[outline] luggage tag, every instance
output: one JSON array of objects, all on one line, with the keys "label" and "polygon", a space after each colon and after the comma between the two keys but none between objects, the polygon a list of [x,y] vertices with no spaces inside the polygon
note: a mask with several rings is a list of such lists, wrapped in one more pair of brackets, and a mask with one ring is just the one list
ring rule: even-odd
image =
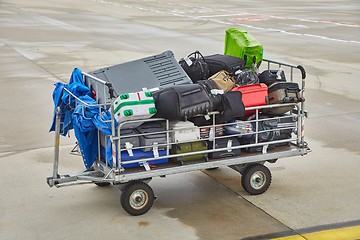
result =
[{"label": "luggage tag", "polygon": [[141,89],[143,90],[142,91],[146,92],[146,91],[150,92],[154,92],[160,90],[160,88],[158,87],[151,88],[149,89],[145,87]]},{"label": "luggage tag", "polygon": [[264,145],[262,148],[262,152],[263,154],[267,153],[267,149],[269,145]]},{"label": "luggage tag", "polygon": [[215,136],[215,131],[213,127],[210,127],[209,134],[209,140],[212,141],[214,140]]},{"label": "luggage tag", "polygon": [[239,70],[238,70],[233,74],[238,75],[243,72],[240,68]]},{"label": "luggage tag", "polygon": [[129,155],[129,156],[133,157],[134,155],[132,150],[133,146],[133,144],[129,142],[125,142],[125,147]]},{"label": "luggage tag", "polygon": [[282,71],[283,73],[283,69],[280,67],[276,74],[276,79],[282,79],[281,76]]},{"label": "luggage tag", "polygon": [[222,89],[211,89],[210,91],[212,95],[215,95],[224,94],[224,90]]},{"label": "luggage tag", "polygon": [[193,64],[192,60],[188,57],[185,57],[184,59],[186,63],[189,67]]},{"label": "luggage tag", "polygon": [[155,142],[154,144],[153,142],[154,147],[153,145],[153,153],[155,158],[158,158],[159,156],[158,145],[159,144]]},{"label": "luggage tag", "polygon": [[113,141],[111,137],[112,153],[112,165],[113,167],[117,166],[116,164],[117,156],[118,158],[117,154],[116,145],[114,141]]},{"label": "luggage tag", "polygon": [[[231,148],[232,146],[232,141],[234,140],[228,140],[227,144],[227,148]],[[226,151],[231,152],[232,152],[232,149],[229,149]]]}]

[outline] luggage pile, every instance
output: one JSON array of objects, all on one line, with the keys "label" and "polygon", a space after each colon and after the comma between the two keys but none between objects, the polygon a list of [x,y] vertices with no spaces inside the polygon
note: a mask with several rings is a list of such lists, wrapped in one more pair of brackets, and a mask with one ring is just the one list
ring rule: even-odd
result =
[{"label": "luggage pile", "polygon": [[[105,109],[114,114],[112,120],[107,113],[107,120],[100,119],[98,138],[95,133],[88,134],[86,126],[81,134],[84,141],[79,141],[82,154],[87,168],[91,167],[97,153],[86,141],[91,137],[94,147],[100,139],[100,153],[105,160],[112,168],[119,158],[125,168],[137,167],[143,163],[138,159],[152,159],[147,163],[154,165],[171,161],[182,163],[186,161],[216,159],[240,155],[241,149],[251,152],[263,151],[262,147],[239,147],[245,144],[258,143],[291,138],[292,133],[297,130],[297,119],[291,113],[295,105],[281,103],[295,103],[303,101],[299,95],[300,90],[298,84],[287,80],[285,72],[281,69],[269,69],[259,73],[259,68],[263,60],[263,45],[243,29],[231,28],[226,31],[224,54],[203,55],[200,51],[196,51],[177,61],[170,50],[160,54],[100,69],[84,75],[84,83],[79,76],[78,85],[84,85],[88,99],[106,108],[96,108],[100,115]],[[269,149],[279,146],[289,146],[290,140],[284,143],[270,144]],[[117,134],[111,133],[110,123],[115,120]],[[120,140],[115,149],[112,140],[115,136]],[[255,112],[251,107],[258,107],[259,118],[255,119]],[[85,126],[82,121],[78,121],[78,126]],[[275,103],[277,107],[264,107]],[[84,108],[79,108],[78,113],[84,112]],[[85,159],[87,150],[91,155]],[[84,116],[81,120],[90,120]],[[215,149],[227,149],[222,151]],[[93,81],[94,76],[97,80]]]}]

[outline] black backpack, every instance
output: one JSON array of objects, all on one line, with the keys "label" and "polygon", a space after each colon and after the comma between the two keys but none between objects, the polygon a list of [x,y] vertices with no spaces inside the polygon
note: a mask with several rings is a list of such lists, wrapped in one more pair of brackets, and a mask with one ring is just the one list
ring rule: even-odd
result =
[{"label": "black backpack", "polygon": [[207,64],[203,56],[199,51],[196,51],[190,54],[186,58],[182,58],[179,62],[180,65],[184,70],[191,80],[195,83],[199,80],[203,80],[208,79],[209,75],[209,69]]}]

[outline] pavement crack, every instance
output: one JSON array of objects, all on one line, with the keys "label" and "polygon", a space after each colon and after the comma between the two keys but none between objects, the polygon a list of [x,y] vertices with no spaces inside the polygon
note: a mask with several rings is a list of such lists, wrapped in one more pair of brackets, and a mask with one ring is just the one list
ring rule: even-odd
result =
[{"label": "pavement crack", "polygon": [[293,229],[289,226],[284,223],[267,212],[263,209],[253,203],[245,197],[240,194],[232,189],[228,186],[223,183],[210,175],[204,171],[202,171],[203,173],[211,178],[215,181],[229,190],[243,199],[251,205],[253,206],[260,211],[267,215],[286,228],[290,230],[288,231],[292,233],[292,235],[300,235],[300,234],[296,232],[297,231]]},{"label": "pavement crack", "polygon": [[61,79],[57,76],[37,63],[27,57],[22,53],[19,51],[13,46],[8,44],[9,43],[4,42],[0,42],[0,46],[2,45],[7,47],[18,54],[18,55],[22,57],[34,65],[38,67],[42,70],[46,72],[48,74],[53,77],[58,81],[65,82],[65,81]]},{"label": "pavement crack", "polygon": [[[30,148],[18,149],[9,150],[1,152],[0,150],[0,158],[5,158],[3,157],[11,156],[19,154],[26,152],[35,150],[48,149],[52,149],[55,147],[52,145],[49,146],[35,147]],[[74,146],[74,144],[65,144],[61,145],[60,149],[61,147]]]}]

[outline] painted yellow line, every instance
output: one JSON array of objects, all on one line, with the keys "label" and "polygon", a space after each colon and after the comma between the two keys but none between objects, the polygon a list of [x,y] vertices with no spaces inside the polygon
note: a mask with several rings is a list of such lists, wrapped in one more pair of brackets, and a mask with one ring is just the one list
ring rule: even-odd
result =
[{"label": "painted yellow line", "polygon": [[273,240],[305,240],[303,239],[310,240],[360,240],[360,226],[355,226],[353,227],[349,227],[337,229],[327,230],[311,233],[299,235],[290,236],[286,237],[276,238]]}]

